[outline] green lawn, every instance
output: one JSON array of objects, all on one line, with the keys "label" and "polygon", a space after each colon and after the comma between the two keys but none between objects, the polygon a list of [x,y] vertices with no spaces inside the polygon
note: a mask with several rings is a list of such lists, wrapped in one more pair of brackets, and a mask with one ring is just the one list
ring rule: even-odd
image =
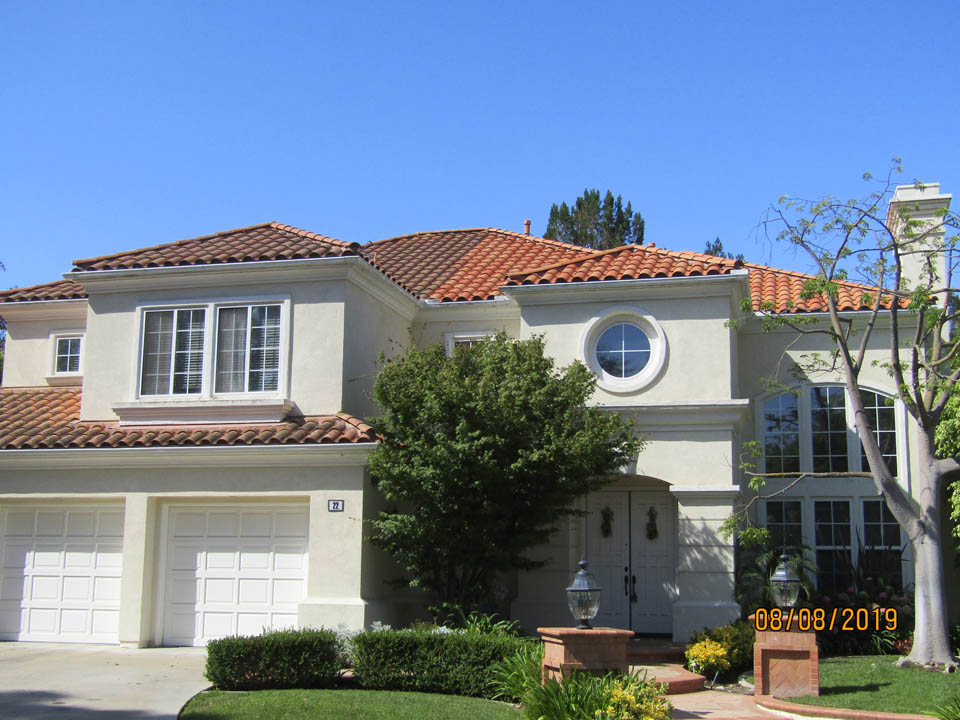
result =
[{"label": "green lawn", "polygon": [[181,720],[295,720],[301,719],[322,720],[452,720],[519,720],[522,716],[520,710],[504,703],[472,698],[435,694],[346,689],[342,690],[269,690],[253,692],[233,692],[213,691],[202,693],[189,702],[180,716]]},{"label": "green lawn", "polygon": [[897,656],[854,656],[822,659],[820,665],[820,695],[789,699],[789,701],[812,705],[865,710],[934,715],[936,706],[944,704],[950,696],[960,693],[960,673],[947,674],[910,668],[896,668],[893,664]]}]

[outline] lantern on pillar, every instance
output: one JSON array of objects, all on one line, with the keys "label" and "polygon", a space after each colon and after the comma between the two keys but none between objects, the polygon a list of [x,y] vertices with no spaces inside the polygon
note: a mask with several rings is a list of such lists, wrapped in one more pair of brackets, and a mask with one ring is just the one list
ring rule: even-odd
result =
[{"label": "lantern on pillar", "polygon": [[575,574],[571,586],[566,589],[568,605],[574,619],[580,623],[577,629],[591,629],[589,621],[595,618],[598,612],[600,603],[600,593],[602,588],[597,585],[595,579],[586,569],[588,564],[587,560],[581,560],[579,564],[580,570]]},{"label": "lantern on pillar", "polygon": [[774,599],[779,607],[794,607],[799,596],[800,586],[800,578],[789,563],[789,558],[788,554],[782,554],[779,562],[770,579]]}]

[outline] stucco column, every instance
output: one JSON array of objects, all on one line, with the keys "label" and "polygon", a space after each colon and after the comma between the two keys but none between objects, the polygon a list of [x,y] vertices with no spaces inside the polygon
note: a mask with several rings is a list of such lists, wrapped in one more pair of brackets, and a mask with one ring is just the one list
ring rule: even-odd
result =
[{"label": "stucco column", "polygon": [[145,647],[154,643],[153,614],[156,565],[157,499],[142,493],[130,493],[125,499],[123,552],[122,556],[121,603],[119,617],[119,641],[122,646]]},{"label": "stucco column", "polygon": [[677,573],[678,601],[674,604],[673,639],[677,642],[688,642],[693,631],[728,623],[740,617],[739,605],[733,601],[734,577],[734,553],[732,541],[724,540],[719,531],[723,522],[731,512],[740,488],[733,486],[673,486],[669,489],[678,501],[678,562]]},{"label": "stucco column", "polygon": [[298,621],[301,627],[323,627],[334,629],[341,624],[353,629],[361,629],[365,626],[366,604],[361,595],[361,578],[363,547],[363,473],[361,466],[353,470],[351,481],[333,489],[326,489],[309,493],[309,522],[307,599],[299,606]]}]

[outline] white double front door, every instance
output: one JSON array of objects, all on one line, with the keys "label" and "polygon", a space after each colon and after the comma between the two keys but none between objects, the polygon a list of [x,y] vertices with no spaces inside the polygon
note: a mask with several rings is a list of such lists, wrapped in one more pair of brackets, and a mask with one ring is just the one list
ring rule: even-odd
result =
[{"label": "white double front door", "polygon": [[600,611],[594,624],[598,626],[628,628],[642,634],[672,634],[672,605],[677,599],[676,570],[676,503],[668,491],[602,491],[589,495],[587,501],[585,556],[589,563],[589,569],[602,588]]}]

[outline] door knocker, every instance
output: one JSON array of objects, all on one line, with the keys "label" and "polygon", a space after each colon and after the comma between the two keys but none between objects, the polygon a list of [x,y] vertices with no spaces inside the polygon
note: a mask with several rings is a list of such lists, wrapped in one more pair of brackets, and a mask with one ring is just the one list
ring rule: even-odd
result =
[{"label": "door knocker", "polygon": [[601,533],[604,538],[611,538],[612,532],[613,510],[609,506],[605,506],[601,511]]},{"label": "door knocker", "polygon": [[649,520],[646,526],[647,536],[649,540],[655,540],[658,536],[658,530],[656,522],[657,517],[657,513],[653,505],[649,507],[648,514]]}]

